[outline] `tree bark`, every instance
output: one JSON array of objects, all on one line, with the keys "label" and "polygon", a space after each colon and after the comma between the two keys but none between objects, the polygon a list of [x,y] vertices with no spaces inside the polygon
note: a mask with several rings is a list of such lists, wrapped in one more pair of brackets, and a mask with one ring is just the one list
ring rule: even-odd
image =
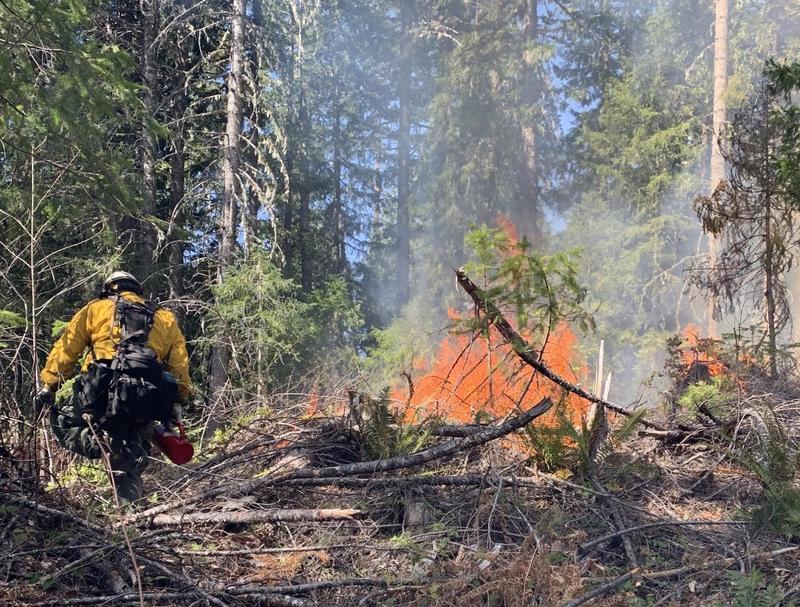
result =
[{"label": "tree bark", "polygon": [[160,515],[155,517],[151,524],[155,526],[166,526],[188,524],[223,524],[227,523],[244,524],[267,522],[291,522],[314,521],[348,520],[362,513],[360,510],[348,509],[265,509],[263,510],[252,510],[213,512],[194,512],[169,515]]},{"label": "tree bark", "polygon": [[410,105],[411,83],[411,30],[413,0],[400,0],[400,48],[398,86],[398,106],[399,110],[397,140],[398,183],[397,190],[398,203],[397,214],[397,273],[396,277],[397,299],[399,307],[406,303],[410,296],[410,212],[409,205],[410,183]]},{"label": "tree bark", "polygon": [[[173,153],[170,159],[170,210],[168,240],[169,244],[169,283],[170,299],[176,300],[184,296],[184,243],[183,238],[179,231],[183,229],[184,219],[183,209],[185,193],[185,114],[188,103],[186,88],[186,71],[181,69],[177,82],[172,111],[172,117],[174,125],[172,139]],[[179,320],[183,320],[182,308],[178,308]]]},{"label": "tree bark", "polygon": [[156,212],[157,177],[156,172],[156,138],[150,127],[149,121],[156,121],[156,91],[158,87],[154,43],[159,16],[159,0],[140,0],[141,36],[141,61],[142,99],[144,113],[141,128],[142,206],[134,221],[135,229],[141,235],[133,240],[134,271],[142,281],[149,279],[153,271],[152,265],[155,248],[155,239],[152,227],[146,216],[154,216]]},{"label": "tree bark", "polygon": [[775,283],[778,276],[774,264],[774,242],[772,222],[772,193],[770,177],[771,173],[770,126],[770,95],[765,91],[764,95],[763,122],[764,127],[763,142],[765,189],[765,205],[764,226],[765,252],[764,256],[765,276],[766,319],[767,323],[770,374],[774,378],[778,375],[777,360],[776,318]]},{"label": "tree bark", "polygon": [[383,180],[382,167],[380,161],[376,159],[374,163],[374,179],[372,187],[371,203],[372,209],[372,219],[371,224],[373,239],[380,233],[381,225],[383,220],[382,213]]},{"label": "tree bark", "polygon": [[[729,0],[715,0],[714,77],[713,102],[713,126],[709,185],[711,193],[715,191],[721,181],[725,179],[725,160],[722,152],[724,123],[726,119],[725,90],[727,86],[728,58],[728,10]],[[709,298],[707,311],[709,336],[715,339],[720,339],[720,332],[715,315],[718,303],[713,295]],[[709,249],[710,271],[712,276],[717,265],[721,244],[716,236],[709,235]]]},{"label": "tree bark", "polygon": [[343,201],[342,196],[342,162],[341,139],[341,107],[337,88],[334,111],[333,138],[333,168],[334,188],[332,218],[332,226],[335,264],[335,270],[337,274],[346,275],[347,261],[346,256]]},{"label": "tree bark", "polygon": [[[217,284],[222,283],[228,270],[233,264],[236,248],[236,238],[238,210],[236,182],[238,178],[239,162],[239,142],[241,134],[242,110],[241,90],[244,64],[244,38],[245,0],[232,0],[230,60],[230,70],[227,81],[226,129],[223,142],[222,170],[223,174],[223,187],[219,225],[219,245],[217,275]],[[223,335],[214,345],[211,354],[211,363],[209,375],[209,397],[212,409],[208,430],[212,431],[220,426],[219,412],[220,398],[228,379],[227,371],[232,349]]]},{"label": "tree bark", "polygon": [[300,159],[299,168],[301,181],[299,191],[299,247],[301,271],[301,285],[303,292],[310,293],[312,289],[312,248],[310,196],[311,196],[309,179],[310,175],[309,148],[310,128],[308,110],[302,71],[299,75],[300,92],[298,113],[299,125],[299,137]]},{"label": "tree bark", "polygon": [[[525,173],[524,186],[525,190],[519,200],[516,221],[521,232],[530,236],[534,243],[539,242],[541,235],[539,220],[539,202],[538,157],[536,123],[533,116],[529,116],[528,120],[521,122],[521,136],[523,148]],[[523,18],[523,40],[521,61],[523,66],[522,101],[523,107],[538,108],[539,94],[539,85],[535,65],[531,65],[527,57],[529,49],[537,42],[539,30],[538,15],[538,0],[525,0],[525,10]]]}]

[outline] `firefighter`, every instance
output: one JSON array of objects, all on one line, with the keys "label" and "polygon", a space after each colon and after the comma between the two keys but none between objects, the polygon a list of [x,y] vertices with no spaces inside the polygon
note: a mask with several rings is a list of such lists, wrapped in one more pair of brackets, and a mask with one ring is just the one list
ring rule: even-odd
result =
[{"label": "firefighter", "polygon": [[[41,373],[42,388],[36,398],[37,406],[49,408],[52,428],[57,439],[64,448],[90,458],[99,458],[107,449],[119,500],[125,506],[135,505],[142,497],[142,472],[147,466],[154,421],[162,421],[165,425],[180,421],[181,407],[191,396],[187,352],[184,337],[172,312],[144,300],[142,285],[131,273],[116,270],[104,281],[101,294],[76,313],[53,348]],[[55,396],[59,386],[76,374],[78,361],[85,352],[85,358],[70,394]]]}]

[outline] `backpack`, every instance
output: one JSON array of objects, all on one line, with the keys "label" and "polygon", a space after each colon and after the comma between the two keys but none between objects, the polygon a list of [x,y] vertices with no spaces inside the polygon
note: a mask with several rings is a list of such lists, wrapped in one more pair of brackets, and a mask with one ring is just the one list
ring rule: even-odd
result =
[{"label": "backpack", "polygon": [[93,360],[86,372],[77,381],[74,388],[77,402],[81,405],[82,413],[90,413],[100,426],[112,432],[128,432],[139,428],[155,420],[168,422],[171,418],[173,405],[177,398],[177,382],[171,374],[165,372],[154,351],[146,345],[158,306],[151,302],[138,303],[116,296],[114,300],[115,310],[113,323],[120,325],[121,339],[111,360]]}]

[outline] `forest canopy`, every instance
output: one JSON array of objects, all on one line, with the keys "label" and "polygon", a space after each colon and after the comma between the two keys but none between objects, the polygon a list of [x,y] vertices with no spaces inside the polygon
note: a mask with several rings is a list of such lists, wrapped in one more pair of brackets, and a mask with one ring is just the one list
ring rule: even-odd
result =
[{"label": "forest canopy", "polygon": [[[797,537],[800,503],[796,480],[800,272],[798,266],[800,182],[800,0],[171,0],[0,0],[0,494],[15,484],[0,530],[0,549],[11,552],[39,538],[19,532],[32,511],[53,526],[72,521],[100,543],[79,565],[103,559],[108,529],[143,532],[125,543],[133,563],[140,543],[147,579],[164,578],[154,593],[192,587],[189,598],[212,604],[247,600],[247,586],[204,586],[160,564],[145,525],[222,524],[226,532],[256,524],[349,521],[368,513],[377,530],[399,530],[387,552],[409,550],[405,525],[418,511],[423,486],[480,488],[475,500],[440,510],[428,533],[460,542],[457,554],[438,547],[407,557],[414,571],[441,556],[492,560],[505,544],[520,548],[505,564],[532,602],[524,560],[571,584],[560,596],[564,606],[582,604],[587,576],[614,571],[611,590],[623,588],[641,605],[664,589],[657,581],[694,567],[702,551],[745,542],[748,563],[724,550],[714,562],[742,565],[733,594],[780,594],[751,564],[783,555],[773,542]],[[40,407],[42,365],[74,314],[99,295],[104,279],[114,270],[130,271],[141,283],[144,297],[170,310],[186,337],[193,393],[183,411],[199,456],[196,466],[169,471],[148,505],[149,514],[96,526],[90,497],[69,493],[82,482],[104,487],[103,471],[59,450],[46,412]],[[683,505],[701,518],[719,506],[717,525],[769,531],[756,558],[747,535],[712,544],[707,531],[639,549],[627,539],[633,530],[673,524],[678,508],[653,523],[648,485],[670,477],[679,500],[709,498]],[[353,507],[320,508],[309,485],[376,490],[390,485],[385,473],[439,462],[401,488],[390,486],[376,515],[352,493],[319,493]],[[531,519],[543,486],[529,479],[527,504],[499,497],[508,479],[533,470],[570,495],[561,514]],[[278,485],[290,495],[278,510],[193,509],[208,500],[264,498]],[[18,592],[17,578],[44,592],[81,568],[72,564],[51,578],[8,567],[0,591]],[[416,604],[456,605],[465,588],[407,582],[397,592],[420,592]],[[628,586],[653,550],[676,558],[676,567]],[[587,495],[603,506],[594,527],[572,534]],[[144,606],[142,577],[111,590]],[[37,505],[63,491],[80,516]],[[623,513],[608,487],[628,488],[638,505]],[[306,605],[260,587],[254,595],[278,604]],[[509,592],[471,604],[517,605]],[[606,566],[583,559],[608,541]],[[475,507],[455,531],[434,527]],[[499,586],[476,572],[467,590]],[[183,554],[185,537],[172,534],[172,556]],[[714,474],[740,476],[713,491]],[[623,451],[630,462],[602,468]],[[797,586],[768,604],[787,604]],[[560,538],[540,552],[541,537]]]}]

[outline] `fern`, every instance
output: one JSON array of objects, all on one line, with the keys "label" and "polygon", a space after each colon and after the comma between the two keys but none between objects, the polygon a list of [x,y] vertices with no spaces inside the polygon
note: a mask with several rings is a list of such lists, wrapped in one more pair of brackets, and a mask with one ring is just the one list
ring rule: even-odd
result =
[{"label": "fern", "polygon": [[360,394],[353,401],[355,405],[352,412],[364,439],[365,454],[370,458],[381,459],[415,452],[425,447],[430,437],[430,430],[426,425],[416,426],[405,423],[402,414],[391,407],[390,389],[386,387],[381,392],[378,398],[372,398]]},{"label": "fern", "polygon": [[565,399],[561,399],[555,407],[551,425],[530,425],[525,428],[526,441],[532,452],[532,458],[535,464],[544,471],[552,471],[566,468],[571,469],[579,467],[581,461],[588,459],[588,432],[583,421],[581,429],[576,428],[571,419],[567,410]]},{"label": "fern", "polygon": [[[590,452],[590,430],[585,419],[581,419],[580,423],[577,427],[570,417],[566,399],[562,399],[556,407],[552,426],[532,425],[525,428],[525,436],[533,454],[532,458],[539,468],[546,471],[565,469],[588,471],[592,464]],[[612,431],[598,454],[597,461],[602,461],[610,455],[623,443],[632,436],[645,414],[645,410],[640,410],[625,419],[624,423]]]},{"label": "fern", "polygon": [[602,462],[634,435],[639,425],[646,413],[646,409],[638,409],[629,416],[625,418],[624,422],[613,430],[600,450],[597,461]]},{"label": "fern", "polygon": [[745,576],[737,572],[731,572],[728,576],[733,587],[734,595],[731,600],[725,603],[718,602],[713,605],[717,607],[729,606],[734,607],[773,607],[779,605],[785,605],[785,607],[795,607],[796,603],[792,601],[786,603],[782,602],[783,594],[778,586],[772,583],[766,584],[764,575],[755,568],[749,575]]}]

